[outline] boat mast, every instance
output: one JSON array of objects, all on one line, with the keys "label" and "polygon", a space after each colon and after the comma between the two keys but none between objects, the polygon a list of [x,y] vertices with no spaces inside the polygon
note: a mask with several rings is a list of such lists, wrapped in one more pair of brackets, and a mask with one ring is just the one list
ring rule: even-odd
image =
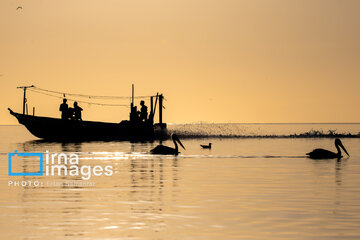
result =
[{"label": "boat mast", "polygon": [[130,108],[130,121],[133,121],[134,119],[135,112],[136,112],[134,108],[135,108],[134,105],[134,84],[132,84],[132,94]]},{"label": "boat mast", "polygon": [[24,92],[23,99],[23,113],[25,116],[25,110],[26,106],[25,106],[27,101],[26,96],[26,92],[27,88],[30,88],[35,86],[33,85],[29,86],[21,86],[16,88],[22,88]]},{"label": "boat mast", "polygon": [[132,84],[132,107],[134,104],[134,84]]},{"label": "boat mast", "polygon": [[161,126],[163,122],[162,119],[163,113],[162,115],[163,103],[163,96],[161,93],[159,96],[159,122]]}]

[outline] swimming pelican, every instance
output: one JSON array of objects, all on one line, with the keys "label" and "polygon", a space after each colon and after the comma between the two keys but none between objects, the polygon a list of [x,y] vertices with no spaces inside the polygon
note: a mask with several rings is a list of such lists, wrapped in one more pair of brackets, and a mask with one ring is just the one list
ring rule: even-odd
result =
[{"label": "swimming pelican", "polygon": [[185,150],[185,148],[181,142],[176,134],[173,134],[172,137],[173,143],[174,141],[175,148],[172,148],[167,146],[159,145],[155,147],[155,148],[150,151],[152,154],[156,154],[171,155],[178,155],[179,152],[178,149],[177,141]]},{"label": "swimming pelican", "polygon": [[202,148],[207,149],[211,149],[211,147],[212,143],[207,144],[209,145],[200,145]]},{"label": "swimming pelican", "polygon": [[335,139],[335,146],[337,150],[337,153],[332,152],[324,149],[315,149],[311,152],[307,153],[308,157],[314,159],[329,159],[338,158],[338,159],[342,158],[341,151],[340,147],[344,150],[347,155],[350,156],[345,148],[342,143],[340,139]]}]

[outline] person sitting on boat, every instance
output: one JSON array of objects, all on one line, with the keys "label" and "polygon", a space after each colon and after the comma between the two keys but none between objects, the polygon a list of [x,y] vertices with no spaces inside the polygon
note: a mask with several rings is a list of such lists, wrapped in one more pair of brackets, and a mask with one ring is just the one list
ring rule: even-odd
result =
[{"label": "person sitting on boat", "polygon": [[77,102],[74,102],[74,109],[73,107],[74,111],[73,109],[74,113],[74,119],[78,121],[82,121],[81,111],[83,110],[80,106],[79,107]]},{"label": "person sitting on boat", "polygon": [[70,107],[68,109],[68,119],[73,120],[75,120],[74,112],[74,108]]},{"label": "person sitting on boat", "polygon": [[148,112],[147,110],[147,106],[146,106],[144,101],[143,100],[140,102],[141,108],[140,117],[141,121],[146,121],[147,119]]},{"label": "person sitting on boat", "polygon": [[136,122],[138,119],[138,115],[137,106],[131,106],[130,119],[131,122]]},{"label": "person sitting on boat", "polygon": [[61,117],[63,120],[67,120],[68,118],[68,112],[69,108],[68,110],[67,100],[65,97],[63,100],[63,102],[60,106],[59,111],[61,111],[62,112]]}]

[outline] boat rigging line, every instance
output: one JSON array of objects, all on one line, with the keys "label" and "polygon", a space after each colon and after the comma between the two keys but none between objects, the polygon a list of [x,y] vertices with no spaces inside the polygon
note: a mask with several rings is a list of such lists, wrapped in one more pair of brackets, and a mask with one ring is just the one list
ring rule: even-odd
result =
[{"label": "boat rigging line", "polygon": [[[24,89],[24,106],[26,102],[25,94],[26,90],[28,90],[35,93],[41,94],[52,97],[61,99],[66,97],[68,100],[72,101],[76,101],[80,103],[88,104],[92,105],[105,106],[124,107],[129,108],[129,104],[116,104],[108,103],[92,102],[70,98],[66,96],[71,96],[77,98],[95,99],[112,100],[130,100],[133,98],[138,99],[142,99],[152,97],[154,97],[150,95],[148,96],[134,96],[130,97],[126,96],[112,96],[90,95],[82,94],[63,92],[50,90],[37,87],[33,85],[29,86],[21,87],[17,87],[20,88]],[[25,105],[23,111],[24,113],[25,111]]]},{"label": "boat rigging line", "polygon": [[[45,89],[37,87],[33,85],[28,89],[30,90],[35,90],[35,89],[42,92],[46,92],[56,94],[62,95],[63,97],[70,96],[86,98],[93,99],[126,99],[130,100],[132,98],[128,96],[107,96],[95,95],[91,95],[72,93],[62,92]],[[133,98],[137,98],[136,99],[152,97],[152,95],[148,95],[150,96],[137,96]]]},{"label": "boat rigging line", "polygon": [[[66,98],[71,101],[76,101],[80,103],[90,104],[92,105],[107,106],[124,107],[130,108],[128,104],[113,104],[103,103],[95,102],[91,102],[80,100],[70,98]],[[35,90],[36,89],[27,89],[30,91],[36,93],[41,94],[52,97],[61,99],[64,97],[62,96],[58,96],[43,92]]]}]

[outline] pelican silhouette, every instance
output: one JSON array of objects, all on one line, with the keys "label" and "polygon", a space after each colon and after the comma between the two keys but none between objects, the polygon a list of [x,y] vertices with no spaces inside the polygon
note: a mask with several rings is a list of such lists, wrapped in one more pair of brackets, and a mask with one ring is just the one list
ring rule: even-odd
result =
[{"label": "pelican silhouette", "polygon": [[342,143],[340,139],[335,139],[335,146],[337,150],[337,153],[332,152],[324,149],[315,149],[311,152],[307,153],[308,157],[314,159],[329,159],[338,158],[338,159],[342,158],[341,151],[340,147],[344,150],[347,155],[350,156],[345,148]]},{"label": "pelican silhouette", "polygon": [[211,147],[212,143],[207,144],[209,145],[202,145],[200,144],[201,147],[205,149],[211,149]]},{"label": "pelican silhouette", "polygon": [[173,134],[172,137],[173,143],[174,141],[175,148],[172,148],[167,146],[159,145],[155,147],[155,148],[150,151],[150,153],[155,154],[172,155],[178,155],[179,152],[178,149],[177,141],[185,150],[185,148],[181,142],[176,134]]}]

